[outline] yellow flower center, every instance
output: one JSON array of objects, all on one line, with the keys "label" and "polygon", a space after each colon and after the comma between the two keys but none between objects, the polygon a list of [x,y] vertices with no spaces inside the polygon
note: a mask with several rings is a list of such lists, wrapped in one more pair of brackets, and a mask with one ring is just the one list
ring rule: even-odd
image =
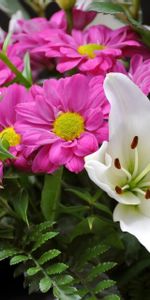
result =
[{"label": "yellow flower center", "polygon": [[93,52],[97,50],[102,50],[106,47],[105,46],[98,44],[94,44],[90,43],[92,44],[87,44],[79,46],[77,50],[79,54],[83,55],[87,55],[88,57],[92,59],[95,58],[96,54]]},{"label": "yellow flower center", "polygon": [[20,144],[21,138],[21,136],[15,132],[14,128],[13,127],[9,127],[7,128],[6,128],[0,132],[0,139],[2,139],[7,140],[10,146],[18,146],[16,145]]},{"label": "yellow flower center", "polygon": [[80,114],[71,112],[67,112],[59,115],[56,119],[53,124],[53,132],[58,136],[67,141],[69,141],[79,137],[84,131],[84,120],[82,116]]}]

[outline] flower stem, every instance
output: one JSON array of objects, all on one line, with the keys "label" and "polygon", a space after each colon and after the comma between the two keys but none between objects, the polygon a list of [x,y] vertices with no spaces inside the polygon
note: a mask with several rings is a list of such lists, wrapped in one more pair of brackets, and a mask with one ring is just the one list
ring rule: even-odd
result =
[{"label": "flower stem", "polygon": [[32,85],[30,83],[22,74],[16,67],[9,59],[5,53],[1,52],[0,53],[0,60],[2,60],[9,68],[16,76],[16,78],[19,82],[19,83],[23,84],[26,88],[28,88]]},{"label": "flower stem", "polygon": [[132,17],[136,20],[138,20],[139,16],[139,13],[141,2],[140,0],[132,0],[132,4],[131,11]]},{"label": "flower stem", "polygon": [[67,29],[68,33],[71,33],[73,26],[73,16],[72,9],[67,9],[69,10],[65,10],[66,15],[67,19]]}]

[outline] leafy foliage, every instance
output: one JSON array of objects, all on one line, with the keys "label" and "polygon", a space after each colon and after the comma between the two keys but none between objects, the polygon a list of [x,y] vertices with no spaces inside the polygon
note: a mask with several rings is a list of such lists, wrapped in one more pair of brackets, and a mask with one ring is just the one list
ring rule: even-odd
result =
[{"label": "leafy foliage", "polygon": [[[71,282],[74,281],[72,277],[66,274],[68,267],[65,263],[59,262],[53,262],[61,253],[58,249],[53,249],[47,250],[47,247],[52,243],[53,239],[57,236],[58,232],[50,231],[52,224],[51,222],[44,222],[29,229],[26,236],[25,235],[22,241],[22,247],[18,248],[13,247],[8,244],[8,248],[0,251],[0,259],[2,260],[10,257],[10,265],[19,265],[19,273],[23,271],[25,278],[25,283],[29,288],[29,292],[33,292],[39,290],[44,293],[48,292],[52,287],[55,295],[57,294],[57,299],[81,299],[77,294],[77,290],[71,286]],[[40,233],[39,239],[36,238]]]},{"label": "leafy foliage", "polygon": [[[77,279],[76,280],[76,281],[80,287],[79,289],[81,298],[90,300],[91,299],[107,299],[107,298],[109,294],[110,299],[120,299],[120,297],[112,293],[117,291],[114,288],[116,282],[115,281],[110,279],[106,272],[107,272],[116,266],[116,263],[112,262],[104,262],[102,258],[100,257],[105,254],[104,253],[108,251],[108,246],[102,244],[98,244],[88,248],[83,252],[78,260],[78,263],[73,266],[72,267],[73,274],[75,274]],[[113,291],[109,289],[113,287]]]}]

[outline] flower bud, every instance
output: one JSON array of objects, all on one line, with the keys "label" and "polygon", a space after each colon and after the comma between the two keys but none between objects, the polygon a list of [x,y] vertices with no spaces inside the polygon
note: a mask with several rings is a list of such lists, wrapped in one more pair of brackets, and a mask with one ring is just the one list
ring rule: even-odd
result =
[{"label": "flower bud", "polygon": [[56,2],[60,7],[61,8],[64,10],[68,10],[72,8],[75,4],[76,0],[56,0]]}]

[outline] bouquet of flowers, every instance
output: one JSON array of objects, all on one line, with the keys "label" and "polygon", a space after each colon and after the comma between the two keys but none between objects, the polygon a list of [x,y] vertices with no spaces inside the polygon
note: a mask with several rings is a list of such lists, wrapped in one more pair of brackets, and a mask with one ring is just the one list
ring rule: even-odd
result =
[{"label": "bouquet of flowers", "polygon": [[[47,8],[54,4],[49,0],[26,0],[26,7],[31,9],[37,17],[31,18],[18,0],[12,2],[0,0],[0,6],[7,14],[12,13],[7,31],[1,29],[0,34],[0,241],[0,261],[6,259],[14,269],[14,276],[24,275],[24,286],[30,293],[47,294],[47,299],[70,300],[90,300],[149,299],[150,233],[150,151],[149,145],[150,105],[148,97],[150,90],[150,30],[142,24],[140,1],[95,1],[55,0],[56,11],[47,18]],[[119,21],[118,28],[114,29],[101,23],[99,13],[114,14]],[[93,23],[95,17],[97,22]]]}]

